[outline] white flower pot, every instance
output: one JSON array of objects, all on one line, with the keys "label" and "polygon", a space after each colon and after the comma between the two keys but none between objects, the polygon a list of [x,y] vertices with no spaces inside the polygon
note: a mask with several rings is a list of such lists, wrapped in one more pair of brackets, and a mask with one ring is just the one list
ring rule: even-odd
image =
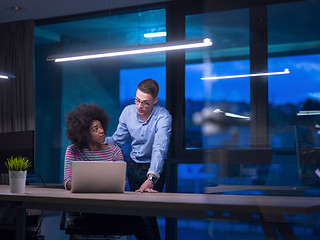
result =
[{"label": "white flower pot", "polygon": [[26,182],[27,171],[9,171],[9,181],[10,189],[11,193],[23,193],[25,192],[25,188]]}]

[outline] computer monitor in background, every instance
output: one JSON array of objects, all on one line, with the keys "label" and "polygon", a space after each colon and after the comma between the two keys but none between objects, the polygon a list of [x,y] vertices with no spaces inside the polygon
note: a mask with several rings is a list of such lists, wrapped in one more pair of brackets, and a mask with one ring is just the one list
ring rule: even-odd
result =
[{"label": "computer monitor in background", "polygon": [[5,165],[5,161],[12,156],[16,157],[17,156],[27,157],[31,163],[31,165],[28,169],[28,173],[34,173],[34,133],[33,129],[28,131],[11,132],[5,133],[0,133],[0,176],[0,182],[6,182],[8,171]]}]

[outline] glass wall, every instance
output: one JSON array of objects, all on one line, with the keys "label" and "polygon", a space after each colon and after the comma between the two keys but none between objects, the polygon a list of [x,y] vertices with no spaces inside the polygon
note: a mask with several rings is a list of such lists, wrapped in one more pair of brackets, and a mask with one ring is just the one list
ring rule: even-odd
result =
[{"label": "glass wall", "polygon": [[67,53],[73,53],[81,51],[123,47],[164,42],[166,37],[145,37],[144,34],[153,32],[166,31],[166,11],[162,9],[112,15],[108,13],[104,16],[86,18],[36,26],[35,31],[35,61],[36,83],[36,140],[37,144],[36,153],[37,164],[36,169],[46,182],[63,182],[63,174],[64,155],[66,147],[70,144],[65,135],[65,114],[81,103],[96,103],[106,110],[111,119],[107,135],[111,135],[115,131],[119,116],[124,106],[133,103],[132,99],[135,95],[136,86],[141,81],[147,78],[152,78],[158,81],[160,86],[159,99],[159,104],[165,106],[165,71],[165,54],[161,53],[136,56],[126,56],[115,58],[60,63],[46,62],[46,56]]},{"label": "glass wall", "polygon": [[[267,183],[270,184],[279,184],[281,181],[283,185],[306,186],[319,185],[319,180],[315,173],[316,168],[319,166],[313,154],[317,152],[319,145],[320,134],[319,130],[320,116],[320,32],[315,30],[314,26],[320,24],[320,18],[319,11],[315,10],[320,8],[320,1],[305,1],[268,6],[268,62],[269,72],[273,72],[282,71],[287,68],[291,74],[273,76],[269,76],[268,80],[269,116],[269,141],[274,153]],[[307,164],[306,159],[309,159]]]},{"label": "glass wall", "polygon": [[[189,50],[185,52],[185,97],[184,134],[174,137],[183,139],[183,150],[194,151],[205,149],[191,160],[199,164],[188,164],[183,158],[177,168],[177,192],[203,193],[205,187],[217,184],[248,185],[272,185],[301,186],[301,169],[298,165],[296,132],[302,131],[311,136],[314,146],[320,146],[319,101],[320,87],[320,35],[315,26],[320,22],[318,11],[320,1],[301,1],[292,3],[269,5],[267,9],[268,56],[264,56],[267,60],[267,72],[278,72],[288,68],[291,74],[272,76],[267,78],[267,101],[262,103],[251,97],[252,78],[235,76],[251,73],[250,38],[250,8],[244,8],[212,12],[202,12],[185,16],[185,39],[212,37],[213,46],[204,50]],[[69,143],[64,134],[64,114],[82,102],[89,103],[93,102],[105,108],[111,119],[108,136],[115,131],[121,111],[126,104],[131,104],[138,82],[149,77],[157,80],[160,86],[159,105],[166,106],[166,84],[176,79],[166,79],[166,53],[70,63],[51,63],[44,61],[48,55],[79,51],[121,47],[164,42],[166,37],[154,38],[144,38],[144,32],[166,31],[166,11],[161,9],[130,13],[81,19],[37,26],[35,30],[36,110],[36,169],[47,182],[62,182],[63,170],[64,152]],[[248,150],[251,146],[252,128],[257,127],[252,122],[252,102],[258,102],[256,108],[267,108],[268,116],[265,121],[269,137],[270,148],[266,147],[270,164],[233,164],[228,162],[228,151],[224,151],[216,155],[219,162],[206,164],[206,150]],[[256,239],[265,239],[260,224],[243,222],[233,223],[217,221],[198,221],[178,220],[179,239],[235,239],[242,234],[246,239],[250,233]],[[293,225],[298,237],[311,235],[309,226],[302,226],[303,232],[298,231],[301,225]],[[233,158],[245,161],[256,158],[260,160],[261,155],[241,155],[234,154]],[[204,77],[226,77],[225,79],[203,80]],[[236,194],[252,194],[252,192],[240,192]],[[124,149],[126,155],[129,150],[126,145]],[[261,190],[253,193],[262,195]],[[306,127],[301,130],[294,126]],[[159,225],[164,225],[162,218]]]},{"label": "glass wall", "polygon": [[[320,32],[315,30],[314,26],[320,23],[320,18],[319,11],[313,11],[320,8],[320,1],[309,1],[305,2],[298,2],[286,4],[275,5],[268,8],[268,33],[269,71],[282,71],[286,68],[290,69],[290,74],[283,76],[269,76],[269,101],[270,141],[271,147],[295,149],[295,139],[294,126],[301,125],[308,127],[315,135],[315,140],[319,140],[320,92],[320,78],[319,74],[320,66]],[[310,113],[303,111],[319,111]],[[282,11],[285,7],[286,11]]]},{"label": "glass wall", "polygon": [[[70,143],[65,134],[65,114],[81,103],[95,103],[105,109],[111,119],[108,128],[107,135],[111,135],[116,129],[121,111],[127,104],[133,104],[137,85],[141,81],[148,78],[153,78],[158,82],[160,87],[158,105],[166,106],[166,78],[165,53],[152,54],[95,60],[91,60],[60,63],[46,62],[46,57],[51,55],[101,49],[133,46],[165,42],[165,37],[144,37],[145,33],[166,32],[166,11],[162,9],[144,11],[112,15],[86,18],[78,20],[70,20],[59,23],[40,25],[35,27],[35,43],[36,107],[36,161],[35,170],[41,175],[45,182],[63,183],[64,159],[65,150]],[[126,161],[129,157],[130,144],[126,144],[122,148]],[[164,235],[164,219],[159,219],[161,235]],[[126,190],[130,189],[126,185]]]},{"label": "glass wall", "polygon": [[[314,172],[319,165],[314,156],[319,159],[320,119],[320,32],[314,27],[320,24],[320,1],[300,1],[295,3],[276,4],[267,6],[267,16],[261,18],[261,22],[267,18],[267,56],[259,56],[267,58],[266,73],[282,72],[288,69],[291,73],[268,76],[266,86],[267,100],[262,102],[260,96],[250,96],[253,78],[236,78],[235,75],[247,74],[251,73],[252,59],[249,52],[251,46],[250,37],[256,34],[252,41],[259,41],[258,33],[251,33],[249,26],[254,25],[254,16],[250,15],[252,9],[245,9],[186,15],[186,38],[212,37],[213,45],[209,50],[186,52],[185,79],[185,150],[204,149],[202,160],[206,163],[207,149],[225,150],[215,155],[217,164],[178,164],[178,192],[204,193],[206,186],[215,186],[215,184],[286,186],[295,188],[302,186],[319,186],[320,180]],[[271,164],[259,164],[259,155],[255,155],[257,164],[240,163],[254,158],[249,155],[244,157],[240,154],[233,159],[241,159],[238,164],[229,163],[228,158],[233,155],[226,150],[234,148],[244,149],[252,147],[252,129],[261,127],[251,121],[253,117],[261,119],[264,115],[252,116],[252,108],[259,108],[255,113],[260,113],[259,109],[267,108],[267,118],[264,123],[268,133],[269,146],[265,146]],[[229,223],[217,221],[196,223],[191,220],[178,220],[178,226],[188,228],[195,224],[200,224],[207,233],[201,239],[237,239],[244,233],[250,232],[251,239],[264,239],[262,226],[251,223]],[[301,215],[292,217],[292,227],[297,239],[316,239],[318,235],[314,228],[315,220],[311,220],[312,216]],[[265,190],[241,191],[229,194],[268,195]],[[204,80],[200,79],[207,76],[220,77],[228,76],[226,79]],[[299,220],[310,221],[310,225],[299,224]],[[243,117],[250,117],[247,122],[238,120]],[[274,196],[288,193],[273,192]],[[309,157],[307,164],[303,156]],[[264,138],[267,137],[259,135],[253,137]]]},{"label": "glass wall", "polygon": [[[186,16],[186,39],[210,37],[213,42],[213,46],[208,50],[186,52],[185,81],[185,149],[204,148],[235,147],[242,147],[250,145],[250,129],[248,120],[250,115],[250,79],[229,77],[233,75],[244,74],[250,73],[249,48],[249,20],[248,9],[235,10],[210,13],[195,14]],[[226,79],[206,80],[201,79],[207,77],[221,77],[224,76],[230,76]],[[249,117],[243,121],[243,117]]]},{"label": "glass wall", "polygon": [[[181,171],[191,168],[200,170],[190,176],[189,181],[193,183],[205,183],[203,171],[207,168],[214,173],[211,177],[218,179],[216,183],[286,185],[301,185],[298,147],[299,127],[306,127],[314,148],[319,146],[320,133],[319,68],[319,44],[320,34],[313,26],[320,21],[318,12],[320,1],[304,1],[291,3],[268,5],[267,10],[267,28],[266,39],[268,50],[266,69],[268,73],[282,72],[288,69],[291,73],[268,76],[266,85],[267,99],[262,101],[258,93],[250,97],[251,87],[255,79],[247,77],[237,78],[237,75],[247,74],[251,73],[250,65],[255,64],[249,61],[253,58],[249,54],[250,45],[249,40],[252,35],[258,33],[250,33],[249,24],[253,24],[254,18],[250,19],[250,13],[248,8],[189,15],[186,16],[186,38],[212,37],[213,46],[208,50],[186,52],[185,61],[185,149],[218,149],[251,148],[252,138],[265,138],[266,135],[261,136],[259,130],[252,136],[252,128],[266,128],[269,141],[264,147],[268,149],[267,157],[270,164],[260,164],[258,159],[256,164],[229,164],[228,157],[219,160],[221,164],[213,165],[206,167],[189,167],[185,165],[180,166]],[[266,109],[268,115],[261,126],[251,118],[261,119],[265,116],[260,114],[260,109]],[[219,77],[214,80],[202,80],[208,76]],[[199,184],[195,184],[194,190],[198,192]],[[257,109],[252,117],[252,108]],[[185,186],[188,193],[190,186]]]}]

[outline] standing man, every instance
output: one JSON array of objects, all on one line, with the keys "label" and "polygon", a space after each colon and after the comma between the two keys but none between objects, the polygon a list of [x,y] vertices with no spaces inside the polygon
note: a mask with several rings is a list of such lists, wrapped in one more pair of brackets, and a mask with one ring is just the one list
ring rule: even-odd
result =
[{"label": "standing man", "polygon": [[[131,145],[132,149],[130,153],[130,160],[128,164],[128,178],[130,190],[138,192],[162,192],[165,181],[165,171],[164,163],[167,156],[168,148],[170,140],[172,118],[169,112],[163,107],[156,105],[158,98],[159,85],[154,79],[146,79],[138,84],[136,92],[136,97],[133,99],[135,103],[124,108],[120,116],[116,132],[110,137],[106,137],[106,142],[120,147],[127,142],[131,141]],[[160,239],[159,231],[156,218],[154,217],[144,217],[146,227],[151,239]]]}]

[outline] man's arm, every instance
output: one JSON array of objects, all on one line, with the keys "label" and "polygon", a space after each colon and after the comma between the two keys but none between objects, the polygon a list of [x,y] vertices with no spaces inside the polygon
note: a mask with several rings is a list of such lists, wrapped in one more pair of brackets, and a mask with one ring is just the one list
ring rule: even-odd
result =
[{"label": "man's arm", "polygon": [[64,170],[64,187],[68,190],[72,189],[71,188],[72,170],[72,163],[75,159],[75,157],[73,153],[70,144],[70,146],[67,147],[65,155]]},{"label": "man's arm", "polygon": [[167,115],[165,116],[159,120],[156,126],[156,132],[154,141],[152,149],[151,162],[150,167],[147,174],[152,174],[159,178],[161,173],[163,169],[164,161],[167,157],[167,154],[169,146],[171,133],[171,129],[172,119],[171,115]]},{"label": "man's arm", "polygon": [[152,151],[150,167],[147,174],[148,179],[141,185],[137,192],[158,192],[153,189],[155,183],[151,177],[155,177],[156,179],[160,178],[160,175],[163,169],[164,161],[167,156],[170,141],[171,131],[172,118],[170,114],[168,114],[160,118],[156,126],[156,132],[153,146]]},{"label": "man's arm", "polygon": [[117,128],[115,132],[111,137],[107,137],[104,142],[110,144],[120,147],[128,141],[130,140],[130,134],[126,124],[125,109],[121,114],[119,118],[119,122]]}]

